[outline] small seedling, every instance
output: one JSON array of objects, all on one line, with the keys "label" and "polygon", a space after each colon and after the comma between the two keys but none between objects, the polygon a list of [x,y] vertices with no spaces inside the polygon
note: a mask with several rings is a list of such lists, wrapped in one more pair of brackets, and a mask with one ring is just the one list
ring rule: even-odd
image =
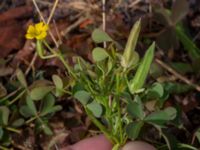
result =
[{"label": "small seedling", "polygon": [[[126,143],[128,139],[135,140],[139,138],[145,124],[153,125],[161,131],[163,127],[171,121],[176,118],[176,109],[172,107],[161,109],[162,108],[159,102],[164,94],[164,90],[162,84],[156,83],[151,86],[146,86],[145,83],[154,56],[155,44],[154,42],[150,45],[141,61],[138,54],[135,50],[141,27],[141,22],[140,20],[135,23],[132,29],[123,53],[122,53],[116,48],[115,44],[120,44],[115,41],[106,33],[99,29],[94,30],[92,37],[93,41],[99,44],[105,42],[109,44],[107,48],[95,47],[92,52],[93,63],[91,63],[78,56],[74,56],[75,66],[70,66],[61,51],[57,49],[55,50],[49,46],[45,36],[48,28],[46,24],[40,23],[29,27],[26,37],[30,39],[36,38],[36,47],[38,55],[43,59],[48,59],[54,57],[56,57],[62,61],[73,83],[71,86],[69,93],[72,93],[73,97],[81,103],[87,114],[94,123],[114,145],[113,150],[118,150]],[[56,87],[56,96],[60,95],[60,91],[62,94],[63,85],[62,80],[57,76],[53,76],[53,81]],[[37,94],[38,89],[32,90],[31,94],[33,100],[37,100],[43,98],[45,93],[51,91],[51,86],[45,88],[43,94],[39,93]],[[152,99],[156,101],[157,106],[153,110],[149,111],[144,104],[148,101]],[[36,114],[36,108],[32,107],[32,115]],[[29,106],[33,106],[32,100],[26,105]]]}]

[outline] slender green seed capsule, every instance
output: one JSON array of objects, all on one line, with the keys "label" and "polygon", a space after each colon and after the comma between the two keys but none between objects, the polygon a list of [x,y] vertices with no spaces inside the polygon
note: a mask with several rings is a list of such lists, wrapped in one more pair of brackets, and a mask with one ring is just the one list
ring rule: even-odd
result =
[{"label": "slender green seed capsule", "polygon": [[141,28],[141,20],[138,20],[134,25],[129,36],[124,52],[121,60],[121,64],[124,68],[128,68],[133,65],[137,63],[139,60],[139,56],[135,50],[135,49],[139,35]]},{"label": "slender green seed capsule", "polygon": [[143,86],[146,80],[151,64],[153,60],[155,47],[155,42],[153,42],[151,46],[150,46],[145,54],[145,55],[139,67],[138,68],[134,77],[130,82],[129,87],[131,93],[135,93],[142,88],[143,88]]}]

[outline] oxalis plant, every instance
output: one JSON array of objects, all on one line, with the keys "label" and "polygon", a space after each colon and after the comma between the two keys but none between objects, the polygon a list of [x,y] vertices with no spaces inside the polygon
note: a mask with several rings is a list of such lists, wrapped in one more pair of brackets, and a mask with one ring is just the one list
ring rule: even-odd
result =
[{"label": "oxalis plant", "polygon": [[[161,83],[154,83],[151,85],[145,86],[145,82],[152,62],[154,57],[155,44],[154,42],[150,45],[142,59],[140,59],[138,54],[135,50],[141,27],[141,22],[140,20],[136,22],[131,31],[126,45],[123,52],[119,51],[117,48],[120,44],[115,41],[105,32],[99,29],[95,29],[92,34],[93,41],[99,45],[104,42],[107,42],[107,48],[95,47],[92,51],[93,63],[89,62],[78,56],[74,56],[75,65],[69,65],[65,54],[62,53],[61,50],[52,48],[48,43],[46,39],[48,29],[48,25],[42,22],[35,25],[30,25],[27,31],[26,38],[29,39],[36,39],[36,46],[37,54],[43,59],[50,59],[55,57],[61,60],[64,65],[69,76],[73,81],[70,88],[68,89],[72,96],[80,102],[85,110],[86,113],[92,121],[100,130],[113,144],[113,150],[118,150],[129,140],[135,140],[140,137],[140,134],[145,124],[152,125],[162,133],[162,128],[176,117],[177,112],[175,108],[171,107],[163,108],[164,91]],[[62,79],[57,76],[54,80],[58,90],[62,90]],[[151,100],[155,100],[155,105],[154,109],[149,109],[146,105],[146,103]]]}]

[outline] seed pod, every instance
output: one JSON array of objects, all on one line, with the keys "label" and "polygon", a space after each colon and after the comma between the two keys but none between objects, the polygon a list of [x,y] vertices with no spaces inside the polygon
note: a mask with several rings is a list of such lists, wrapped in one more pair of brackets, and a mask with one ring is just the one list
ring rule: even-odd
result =
[{"label": "seed pod", "polygon": [[144,84],[148,74],[151,64],[153,60],[154,55],[155,43],[151,43],[153,44],[150,46],[145,54],[145,55],[139,67],[138,68],[134,77],[130,82],[129,85],[129,89],[132,94],[133,94],[142,88]]},{"label": "seed pod", "polygon": [[139,35],[141,27],[141,20],[140,20],[136,22],[133,27],[130,34],[124,51],[123,55],[121,59],[121,64],[124,68],[128,68],[133,65],[137,63],[139,59],[139,56],[137,52],[135,52],[135,49],[136,45]]}]

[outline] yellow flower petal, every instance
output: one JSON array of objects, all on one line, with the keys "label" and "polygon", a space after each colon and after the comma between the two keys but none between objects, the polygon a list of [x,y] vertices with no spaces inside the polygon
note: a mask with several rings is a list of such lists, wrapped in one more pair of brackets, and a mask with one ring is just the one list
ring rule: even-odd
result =
[{"label": "yellow flower petal", "polygon": [[42,22],[38,23],[35,25],[35,28],[39,31],[47,31],[48,29],[48,25]]},{"label": "yellow flower petal", "polygon": [[26,39],[34,39],[35,38],[34,34],[28,34],[28,33],[25,35]]},{"label": "yellow flower petal", "polygon": [[41,22],[36,24],[33,26],[34,25],[30,25],[27,31],[26,39],[27,37],[27,39],[31,39],[35,38],[39,40],[44,39],[47,35],[48,25],[43,22]]},{"label": "yellow flower petal", "polygon": [[43,27],[44,23],[42,22],[35,24],[36,31],[37,30],[41,30]]},{"label": "yellow flower petal", "polygon": [[27,33],[35,33],[35,27],[32,25],[31,24],[28,28]]},{"label": "yellow flower petal", "polygon": [[47,33],[45,32],[44,32],[40,33],[40,34],[36,36],[36,39],[40,40],[45,38],[47,35]]},{"label": "yellow flower petal", "polygon": [[50,27],[46,24],[44,24],[43,29],[43,31],[47,31],[49,28]]}]

